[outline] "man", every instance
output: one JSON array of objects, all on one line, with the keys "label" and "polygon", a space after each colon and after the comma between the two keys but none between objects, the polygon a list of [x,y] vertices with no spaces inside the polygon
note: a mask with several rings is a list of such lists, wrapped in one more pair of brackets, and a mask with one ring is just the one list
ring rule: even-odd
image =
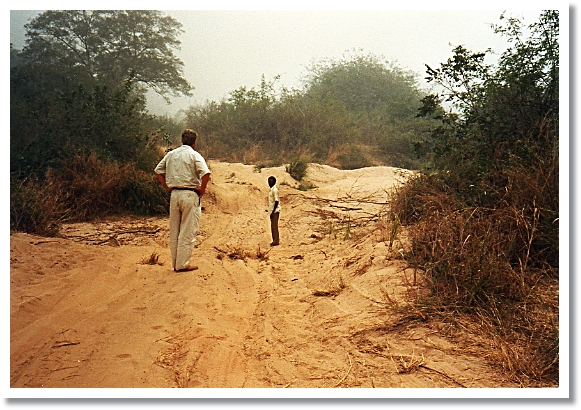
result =
[{"label": "man", "polygon": [[210,176],[210,171],[204,159],[195,149],[197,137],[197,133],[190,129],[185,129],[182,133],[182,146],[168,152],[155,168],[155,172],[160,183],[171,192],[170,201],[170,247],[173,269],[177,272],[192,271],[199,268],[189,263],[196,239],[196,234],[198,230],[201,216],[201,199],[205,192]]},{"label": "man", "polygon": [[270,187],[269,196],[268,196],[270,221],[271,223],[271,232],[273,241],[269,246],[275,246],[279,245],[279,232],[278,227],[279,217],[281,209],[278,189],[276,186],[276,179],[273,175],[268,178],[268,183]]}]

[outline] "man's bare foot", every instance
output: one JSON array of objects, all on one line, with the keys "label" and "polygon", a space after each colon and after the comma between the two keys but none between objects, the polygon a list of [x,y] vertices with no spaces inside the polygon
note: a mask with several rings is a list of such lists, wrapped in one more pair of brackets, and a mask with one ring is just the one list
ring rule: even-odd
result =
[{"label": "man's bare foot", "polygon": [[193,271],[198,269],[198,266],[193,265],[189,265],[184,268],[176,270],[176,272],[180,272]]}]

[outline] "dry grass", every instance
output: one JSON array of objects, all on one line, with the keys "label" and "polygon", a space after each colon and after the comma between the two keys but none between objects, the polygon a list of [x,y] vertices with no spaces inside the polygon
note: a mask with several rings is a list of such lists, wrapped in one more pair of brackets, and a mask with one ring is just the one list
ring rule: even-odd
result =
[{"label": "dry grass", "polygon": [[[558,216],[558,187],[558,174],[553,164],[541,162],[534,171],[525,167],[513,167],[493,176],[496,181],[507,181],[502,191],[487,187],[488,202],[486,206],[467,206],[452,189],[436,178],[421,175],[410,181],[394,195],[391,210],[399,221],[408,224],[405,229],[411,239],[404,257],[414,269],[415,276],[408,286],[415,294],[416,305],[424,311],[448,320],[453,316],[464,315],[471,317],[470,332],[487,335],[494,349],[488,357],[491,362],[505,369],[512,379],[524,386],[558,386],[559,351],[558,312],[558,228],[556,224]],[[419,271],[429,295],[421,295],[415,284]],[[444,312],[455,312],[452,316]]]},{"label": "dry grass", "polygon": [[71,217],[71,212],[66,205],[71,195],[63,183],[54,177],[54,173],[49,171],[44,181],[26,178],[21,180],[11,178],[10,197],[10,221],[11,229],[47,236],[56,236],[59,232],[61,224]]},{"label": "dry grass", "polygon": [[131,212],[135,214],[162,214],[167,212],[169,201],[167,194],[151,172],[146,173],[131,164],[121,165],[116,162],[107,162],[99,159],[95,154],[85,156],[73,156],[57,170],[49,169],[42,178],[33,179],[22,176],[11,176],[11,229],[48,236],[57,235],[62,222],[88,221],[100,217]]},{"label": "dry grass", "polygon": [[184,327],[176,333],[158,340],[166,342],[169,346],[159,352],[154,361],[154,364],[166,369],[170,372],[171,376],[177,387],[182,388],[192,387],[192,378],[195,374],[194,370],[197,361],[201,353],[190,352],[188,345],[189,341],[195,338],[195,335],[190,327]]},{"label": "dry grass", "polygon": [[391,355],[389,356],[391,360],[395,367],[397,373],[401,374],[405,374],[413,372],[419,370],[421,366],[425,363],[425,359],[422,354],[422,356],[417,356],[414,354],[410,355]]},{"label": "dry grass", "polygon": [[160,352],[156,358],[154,364],[169,370],[177,387],[184,388],[189,387],[189,383],[193,372],[192,369],[192,365],[183,367],[182,362],[187,359],[188,352],[185,348],[185,342],[181,341],[174,341],[170,347]]},{"label": "dry grass", "polygon": [[262,250],[259,245],[255,251],[250,251],[239,246],[235,246],[225,250],[217,247],[213,247],[218,251],[217,258],[218,259],[222,260],[225,256],[232,260],[241,260],[245,261],[248,259],[256,259],[260,261],[267,261],[270,250]]},{"label": "dry grass", "polygon": [[386,304],[392,307],[394,307],[398,306],[397,298],[394,296],[395,297],[390,296],[388,289],[387,289],[380,283],[378,283],[378,287],[384,299]]},{"label": "dry grass", "polygon": [[154,252],[148,257],[146,257],[142,259],[141,264],[150,265],[158,265],[163,266],[163,262],[160,262],[159,259],[160,255],[158,253]]},{"label": "dry grass", "polygon": [[87,220],[98,215],[105,215],[118,208],[121,194],[126,182],[126,177],[130,172],[130,165],[120,166],[116,163],[105,163],[97,158],[94,153],[86,157],[76,156],[59,171],[60,176],[68,175],[69,181],[68,188],[72,195],[72,200],[68,203],[76,220]]}]

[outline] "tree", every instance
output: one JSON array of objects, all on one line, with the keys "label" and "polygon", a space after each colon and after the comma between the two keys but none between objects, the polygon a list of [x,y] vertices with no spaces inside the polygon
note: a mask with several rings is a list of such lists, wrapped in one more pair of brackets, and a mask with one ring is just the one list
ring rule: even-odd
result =
[{"label": "tree", "polygon": [[[324,60],[312,66],[305,82],[305,96],[314,105],[322,103],[326,106],[338,106],[344,110],[349,122],[358,123],[352,139],[358,143],[373,147],[377,157],[389,165],[417,169],[420,165],[417,160],[415,151],[423,132],[427,129],[426,121],[415,116],[424,94],[417,84],[414,73],[401,69],[394,62],[384,61],[373,55],[356,54],[337,60]],[[344,135],[344,142],[349,143],[348,139],[351,135]],[[358,149],[350,146],[349,150]]]},{"label": "tree", "polygon": [[157,11],[149,10],[79,11],[71,10],[50,10],[41,14],[25,26],[27,33],[27,43],[21,55],[32,63],[44,66],[49,65],[57,67],[67,74],[67,81],[73,88],[80,84],[90,89],[96,86],[116,90],[125,87],[128,81],[149,88],[168,99],[166,94],[179,95],[191,95],[192,87],[183,77],[183,64],[174,54],[173,49],[179,47],[180,43],[177,37],[181,32],[181,24],[176,20]]},{"label": "tree", "polygon": [[253,150],[270,156],[269,160],[292,160],[298,156],[308,157],[310,161],[326,162],[344,168],[357,168],[381,162],[396,166],[418,169],[419,165],[413,151],[415,135],[428,130],[425,119],[415,117],[423,93],[416,84],[414,75],[370,55],[357,55],[348,59],[338,60],[324,60],[312,66],[301,89],[288,89],[284,87],[279,91],[274,87],[279,75],[268,81],[262,77],[259,89],[243,86],[231,92],[229,98],[219,103],[213,102],[202,107],[192,107],[186,112],[187,122],[207,135],[211,135],[212,151],[221,152],[220,156],[229,155],[230,160],[239,161],[241,155]]},{"label": "tree", "polygon": [[[539,150],[557,150],[558,116],[559,20],[558,11],[550,10],[542,13],[538,21],[528,27],[529,37],[522,36],[526,29],[520,19],[500,17],[507,25],[493,25],[495,32],[505,35],[511,46],[501,56],[496,68],[484,64],[485,52],[473,53],[461,46],[455,47],[453,57],[436,69],[427,66],[427,80],[442,87],[442,94],[425,97],[421,113],[438,117],[443,122],[433,132],[435,168],[447,171],[460,171],[459,177],[475,184],[496,168],[506,166],[513,158],[524,164],[534,157]],[[442,114],[443,110],[439,102],[451,102],[455,110]]]},{"label": "tree", "polygon": [[311,73],[306,77],[306,95],[312,98],[336,99],[350,112],[370,117],[376,117],[386,121],[393,121],[399,119],[413,117],[417,109],[422,94],[418,87],[413,73],[402,70],[393,63],[383,61],[372,55],[356,55],[340,60],[324,60],[314,65],[310,69]]},{"label": "tree", "polygon": [[49,167],[56,167],[73,154],[86,155],[93,152],[101,158],[125,162],[136,161],[151,133],[147,129],[149,120],[145,110],[145,89],[150,88],[164,96],[191,93],[192,88],[182,76],[183,63],[172,52],[180,43],[177,38],[182,25],[172,18],[164,16],[158,11],[98,11],[50,10],[41,14],[25,26],[27,33],[26,45],[22,51],[11,48],[11,170],[29,172],[41,175]]}]

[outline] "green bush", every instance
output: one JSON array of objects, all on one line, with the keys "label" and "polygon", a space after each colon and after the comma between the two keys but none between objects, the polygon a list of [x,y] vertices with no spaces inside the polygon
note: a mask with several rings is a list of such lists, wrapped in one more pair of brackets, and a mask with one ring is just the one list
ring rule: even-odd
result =
[{"label": "green bush", "polygon": [[309,163],[308,159],[303,158],[299,158],[292,161],[285,167],[287,173],[297,181],[301,181],[306,175]]},{"label": "green bush", "polygon": [[300,191],[309,191],[309,190],[317,188],[314,184],[310,183],[305,183],[303,184],[299,184],[298,189]]},{"label": "green bush", "polygon": [[[370,150],[364,154],[358,152],[344,155],[341,159],[345,169],[353,169],[375,163],[394,165],[412,162],[414,154],[410,148],[416,132],[428,132],[428,122],[423,118],[417,118],[416,113],[423,95],[411,74],[372,56],[355,55],[348,59],[337,61],[324,61],[313,66],[301,90],[291,90],[284,88],[279,92],[274,88],[278,77],[268,82],[263,77],[259,88],[241,87],[231,92],[228,99],[219,103],[214,102],[191,107],[185,112],[187,124],[207,137],[204,141],[204,151],[208,157],[232,162],[265,161],[270,160],[285,163],[294,160],[303,150],[312,154],[311,161],[330,164],[336,162],[336,156],[329,157],[345,144],[370,146]],[[381,139],[387,130],[392,130],[403,139],[402,143],[390,144],[390,155],[386,155]],[[390,163],[393,159],[398,160],[398,164]],[[416,164],[422,161],[415,159]]]},{"label": "green bush", "polygon": [[359,146],[351,145],[342,153],[337,156],[337,161],[341,169],[349,170],[367,167],[372,165],[372,163],[366,154],[362,150]]},{"label": "green bush", "polygon": [[[531,39],[520,38],[523,28],[519,19],[508,18],[505,27],[496,27],[496,31],[508,36],[511,47],[502,54],[497,68],[484,64],[486,53],[473,53],[461,46],[454,48],[455,55],[437,69],[427,68],[428,82],[444,85],[445,95],[426,97],[421,111],[441,123],[432,129],[432,167],[438,172],[413,178],[397,192],[391,202],[393,214],[408,225],[410,247],[405,257],[414,267],[422,270],[430,294],[418,301],[418,305],[449,317],[456,323],[459,313],[468,313],[478,326],[477,332],[485,334],[495,348],[489,357],[506,369],[522,385],[557,385],[559,378],[559,226],[559,161],[558,51],[559,15],[557,10],[542,11],[539,22],[528,26]],[[444,100],[455,106],[455,112],[446,112],[439,103]]]},{"label": "green bush", "polygon": [[133,169],[128,175],[128,179],[121,193],[121,205],[124,210],[141,215],[167,215],[169,211],[169,194],[159,182],[153,172],[148,173],[140,170]]}]

